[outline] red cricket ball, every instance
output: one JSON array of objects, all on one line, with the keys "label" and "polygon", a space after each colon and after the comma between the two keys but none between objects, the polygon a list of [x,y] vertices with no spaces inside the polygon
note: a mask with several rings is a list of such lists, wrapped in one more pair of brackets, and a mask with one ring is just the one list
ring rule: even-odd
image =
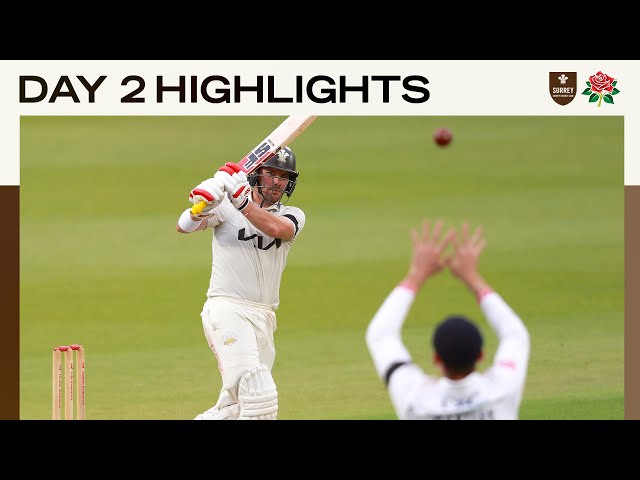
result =
[{"label": "red cricket ball", "polygon": [[450,130],[444,127],[436,129],[433,134],[433,138],[436,144],[442,147],[447,146],[451,142],[452,138],[452,134]]}]

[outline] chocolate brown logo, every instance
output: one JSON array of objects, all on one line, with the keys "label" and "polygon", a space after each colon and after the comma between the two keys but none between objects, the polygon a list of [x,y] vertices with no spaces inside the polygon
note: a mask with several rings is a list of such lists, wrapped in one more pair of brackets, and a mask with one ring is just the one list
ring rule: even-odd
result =
[{"label": "chocolate brown logo", "polygon": [[577,72],[549,72],[549,92],[553,100],[558,104],[562,106],[569,104],[575,97],[577,85]]}]

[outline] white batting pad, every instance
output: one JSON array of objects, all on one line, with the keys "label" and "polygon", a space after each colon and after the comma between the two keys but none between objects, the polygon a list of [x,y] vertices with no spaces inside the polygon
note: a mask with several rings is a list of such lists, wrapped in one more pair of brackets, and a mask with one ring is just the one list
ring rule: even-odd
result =
[{"label": "white batting pad", "polygon": [[276,420],[278,408],[276,387],[271,374],[269,368],[262,364],[259,364],[242,375],[239,381],[238,390],[238,399],[240,407],[240,414],[237,420]]}]

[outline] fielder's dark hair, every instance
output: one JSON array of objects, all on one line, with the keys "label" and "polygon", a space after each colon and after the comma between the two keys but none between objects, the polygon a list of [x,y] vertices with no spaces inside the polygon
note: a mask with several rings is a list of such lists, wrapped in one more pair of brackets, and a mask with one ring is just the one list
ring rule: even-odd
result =
[{"label": "fielder's dark hair", "polygon": [[432,342],[433,347],[447,367],[453,370],[463,370],[472,368],[475,364],[482,349],[483,343],[483,339],[480,331],[474,323],[462,315],[450,315],[440,322],[433,333]]}]

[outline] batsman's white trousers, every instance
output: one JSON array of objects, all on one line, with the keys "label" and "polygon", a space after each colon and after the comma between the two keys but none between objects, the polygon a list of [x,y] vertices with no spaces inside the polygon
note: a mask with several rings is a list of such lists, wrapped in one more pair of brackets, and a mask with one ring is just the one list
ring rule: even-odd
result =
[{"label": "batsman's white trousers", "polygon": [[219,371],[222,379],[222,387],[217,407],[222,408],[229,404],[238,403],[237,394],[238,382],[242,374],[260,364],[266,365],[271,371],[273,366],[276,354],[273,335],[276,328],[276,318],[275,311],[270,307],[245,301],[231,297],[213,297],[206,300],[201,314],[204,332],[210,348],[216,357]]}]

